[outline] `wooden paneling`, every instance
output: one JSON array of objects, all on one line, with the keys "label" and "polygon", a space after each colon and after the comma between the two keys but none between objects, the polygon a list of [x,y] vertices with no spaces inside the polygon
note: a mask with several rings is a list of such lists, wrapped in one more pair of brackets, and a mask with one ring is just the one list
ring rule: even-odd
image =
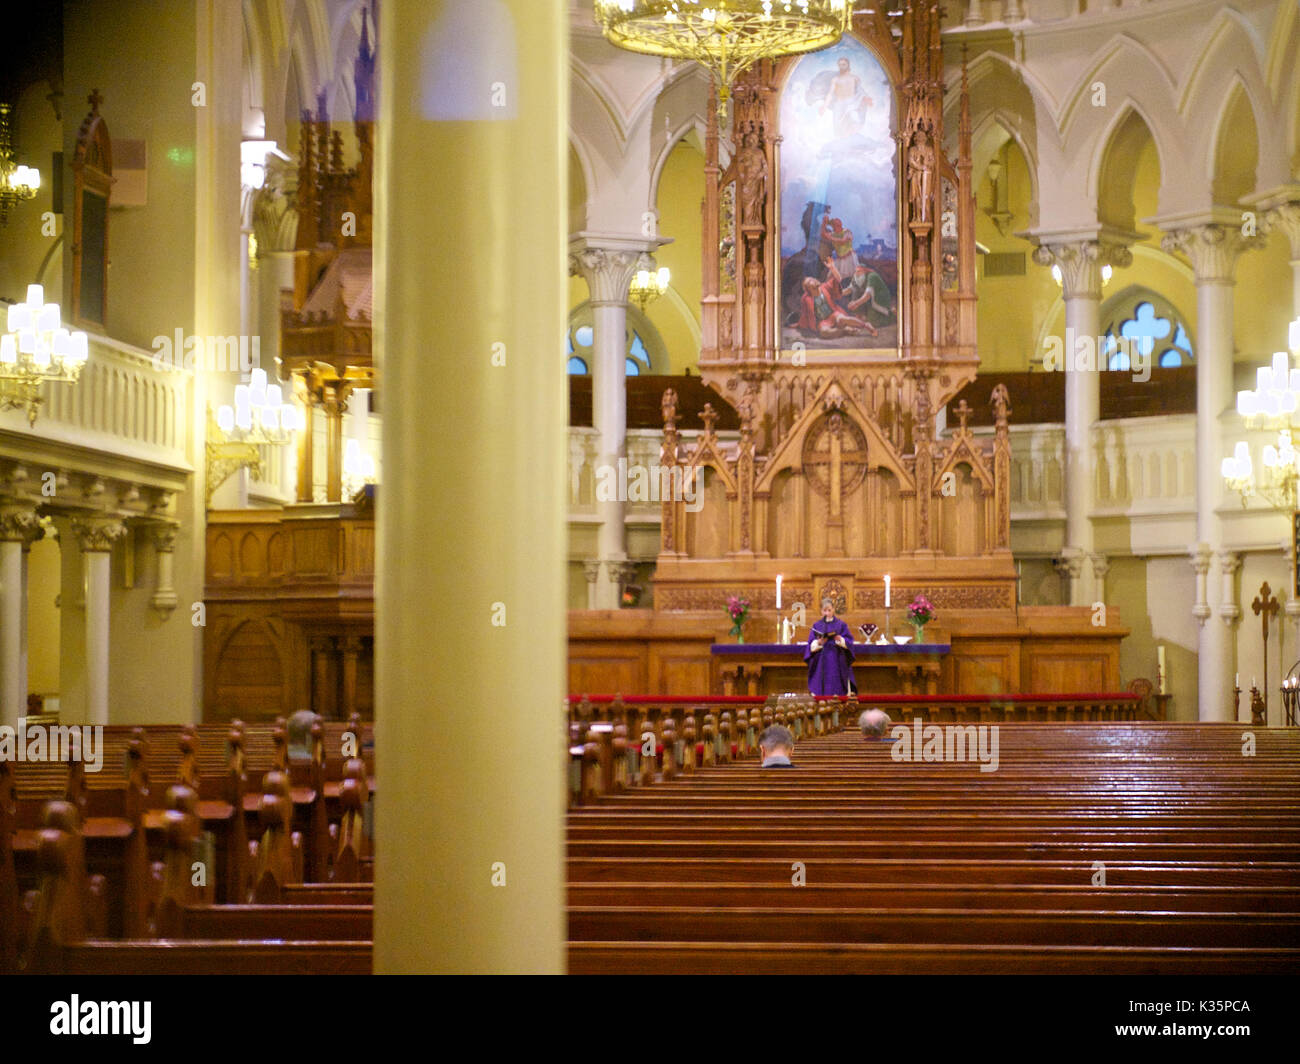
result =
[{"label": "wooden paneling", "polygon": [[1045,641],[1026,644],[1024,653],[1027,663],[1028,690],[1036,692],[1078,692],[1116,690],[1121,686],[1118,663],[1118,644],[1094,640],[1076,640],[1072,641]]},{"label": "wooden paneling", "polygon": [[649,674],[652,690],[698,691],[706,692],[711,690],[711,661],[701,658],[697,645],[689,643],[655,643],[648,644]]},{"label": "wooden paneling", "polygon": [[945,673],[946,689],[953,693],[970,694],[997,694],[1018,692],[1020,684],[1019,655],[1019,643],[1000,641],[956,640],[953,646],[949,668]]},{"label": "wooden paneling", "polygon": [[596,694],[635,693],[647,690],[648,672],[644,646],[629,646],[590,644],[571,644],[569,660],[569,688],[571,692]]}]

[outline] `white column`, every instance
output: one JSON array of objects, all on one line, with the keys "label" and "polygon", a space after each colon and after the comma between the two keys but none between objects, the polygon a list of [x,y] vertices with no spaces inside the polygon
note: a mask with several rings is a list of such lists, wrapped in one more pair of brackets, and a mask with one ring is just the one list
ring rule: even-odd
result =
[{"label": "white column", "polygon": [[160,612],[165,620],[170,615],[179,602],[174,586],[174,555],[176,541],[179,529],[177,525],[167,524],[151,528],[151,535],[157,560],[157,577],[154,592],[150,600],[151,607]]},{"label": "white column", "polygon": [[620,460],[626,460],[626,320],[628,289],[642,255],[653,245],[644,240],[583,234],[570,244],[570,272],[585,277],[590,292],[594,327],[594,363],[592,367],[593,425],[597,433],[596,512],[599,523],[597,534],[597,558],[602,564],[596,585],[595,600],[597,609],[618,609],[619,591],[616,575],[618,563],[626,562],[625,491],[601,491],[602,485],[626,486],[620,472]]},{"label": "white column", "polygon": [[[1066,509],[1065,555],[1092,555],[1094,541],[1091,517],[1095,492],[1094,427],[1099,419],[1100,359],[1104,357],[1097,349],[1097,338],[1100,331],[1101,269],[1104,264],[1128,265],[1132,253],[1122,246],[1093,239],[1077,239],[1067,243],[1042,243],[1033,254],[1038,264],[1060,266],[1065,310],[1065,335],[1062,339],[1065,362],[1065,460],[1064,481]],[[1070,568],[1071,606],[1089,606],[1097,597],[1095,582],[1087,566],[1079,565],[1077,574]],[[1085,341],[1093,352],[1092,368],[1079,367],[1078,358]]]},{"label": "white column", "polygon": [[85,618],[86,703],[85,724],[109,724],[109,694],[111,551],[114,543],[126,533],[125,525],[118,519],[93,517],[75,519],[72,526],[83,555],[86,609]]},{"label": "white column", "polygon": [[33,506],[17,503],[0,505],[0,724],[16,726],[19,718],[26,714],[27,677],[24,641],[27,606],[25,583],[25,549],[35,536],[39,527]]},{"label": "white column", "polygon": [[564,368],[566,178],[569,59],[567,6],[558,0],[497,0],[490,4],[389,3],[380,20],[380,115],[376,123],[375,230],[376,345],[383,396],[384,491],[379,492],[376,598],[376,746],[384,751],[384,782],[376,797],[377,850],[375,876],[374,968],[377,973],[557,973],[564,969],[565,605],[567,599],[565,473],[567,390]]},{"label": "white column", "polygon": [[[1241,251],[1263,243],[1259,238],[1245,238],[1237,226],[1209,223],[1171,231],[1161,241],[1166,252],[1182,251],[1190,260],[1195,272],[1197,291],[1197,321],[1196,506],[1197,539],[1206,551],[1218,553],[1221,567],[1231,555],[1223,551],[1223,530],[1217,511],[1224,489],[1220,468],[1224,454],[1219,417],[1236,402],[1233,389],[1234,333],[1233,302],[1234,266]],[[1209,607],[1198,612],[1198,717],[1204,721],[1223,721],[1232,719],[1231,694],[1235,655],[1233,600],[1222,591],[1230,585],[1225,580],[1220,590],[1220,614],[1224,625],[1209,623]]]},{"label": "white column", "polygon": [[598,560],[583,561],[584,576],[587,584],[587,609],[597,609],[597,583],[602,566]]}]

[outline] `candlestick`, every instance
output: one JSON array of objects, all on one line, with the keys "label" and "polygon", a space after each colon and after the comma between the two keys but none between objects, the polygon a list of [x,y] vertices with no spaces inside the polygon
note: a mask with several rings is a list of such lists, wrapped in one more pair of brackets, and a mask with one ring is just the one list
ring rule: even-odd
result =
[{"label": "candlestick", "polygon": [[776,578],[776,607],[779,611],[782,607],[782,575],[778,575]]},{"label": "candlestick", "polygon": [[892,605],[891,596],[891,576],[887,573],[884,577],[885,591],[885,606],[887,609]]}]

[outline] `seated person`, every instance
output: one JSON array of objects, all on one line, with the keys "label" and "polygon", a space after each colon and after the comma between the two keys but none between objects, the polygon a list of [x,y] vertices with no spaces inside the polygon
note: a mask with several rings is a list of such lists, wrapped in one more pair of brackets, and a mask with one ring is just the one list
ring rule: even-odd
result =
[{"label": "seated person", "polygon": [[888,714],[879,709],[870,709],[865,711],[860,715],[858,724],[865,740],[882,740],[886,738],[892,721]]},{"label": "seated person", "polygon": [[289,759],[294,762],[310,760],[312,753],[312,726],[323,718],[309,710],[303,709],[292,714],[286,722],[286,736]]},{"label": "seated person", "polygon": [[790,759],[794,745],[794,738],[789,729],[780,725],[772,725],[763,732],[759,740],[760,751],[763,759],[760,768],[790,768],[794,767]]}]

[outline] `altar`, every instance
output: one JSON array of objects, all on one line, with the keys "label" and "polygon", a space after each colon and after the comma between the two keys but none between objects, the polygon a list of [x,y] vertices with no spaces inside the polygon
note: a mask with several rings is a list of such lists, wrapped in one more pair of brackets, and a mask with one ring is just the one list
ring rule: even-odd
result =
[{"label": "altar", "polygon": [[[763,695],[807,691],[807,667],[803,657],[805,644],[714,643],[710,646],[714,692],[726,695]],[[951,650],[950,643],[900,644],[854,643],[854,678],[860,694],[938,694],[942,672],[942,660]]]}]

